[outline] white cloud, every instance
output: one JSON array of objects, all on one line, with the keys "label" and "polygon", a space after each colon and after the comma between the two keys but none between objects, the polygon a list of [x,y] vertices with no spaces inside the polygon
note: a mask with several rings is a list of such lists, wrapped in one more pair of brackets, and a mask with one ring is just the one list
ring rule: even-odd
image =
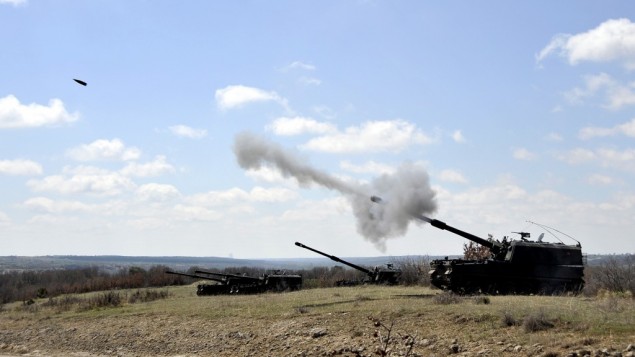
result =
[{"label": "white cloud", "polygon": [[605,102],[602,106],[608,109],[615,110],[621,109],[622,107],[635,104],[635,83],[630,83],[626,85],[620,83],[604,72],[596,75],[584,76],[585,83],[584,87],[576,87],[564,93],[565,100],[572,104],[582,104],[586,99],[594,97],[598,95],[603,95]]},{"label": "white cloud", "polygon": [[296,207],[287,210],[280,215],[280,220],[285,224],[289,222],[318,222],[326,220],[330,217],[337,216],[350,212],[350,203],[343,197],[337,197],[319,201],[303,201]]},{"label": "white cloud", "polygon": [[545,138],[547,141],[556,142],[560,142],[564,140],[562,136],[560,134],[553,132],[549,133],[548,133]]},{"label": "white cloud", "polygon": [[[216,221],[222,218],[224,216],[218,212],[204,207],[196,206],[191,206],[179,204],[175,206],[174,210],[175,216],[174,218],[179,220],[194,221]],[[155,226],[154,224],[151,226]]]},{"label": "white cloud", "polygon": [[397,152],[402,150],[411,145],[424,145],[432,143],[434,140],[421,131],[417,129],[415,125],[400,119],[388,121],[373,121],[364,123],[360,126],[347,127],[344,132],[333,133],[309,140],[303,147],[311,150],[334,153],[346,153],[377,152],[388,151]]},{"label": "white cloud", "polygon": [[487,207],[492,206],[496,202],[503,202],[506,200],[524,200],[528,198],[528,193],[522,188],[512,183],[501,183],[494,186],[476,189],[453,195],[454,204],[450,207],[459,207],[463,206],[468,207]]},{"label": "white cloud", "polygon": [[304,63],[300,61],[295,61],[288,65],[289,66],[284,67],[284,70],[299,69],[309,71],[313,71],[317,68],[313,65]]},{"label": "white cloud", "polygon": [[632,82],[627,85],[616,85],[610,89],[607,93],[607,97],[608,103],[604,105],[609,109],[616,110],[621,108],[627,106],[635,104],[635,83]]},{"label": "white cloud", "polygon": [[459,129],[452,134],[452,138],[455,142],[460,143],[464,143],[465,141],[465,139],[463,135]]},{"label": "white cloud", "polygon": [[319,79],[314,77],[309,77],[303,76],[298,79],[298,80],[301,84],[306,85],[313,85],[317,86],[321,84],[323,82]]},{"label": "white cloud", "polygon": [[245,171],[245,175],[250,178],[254,180],[259,182],[263,182],[281,184],[288,187],[292,187],[297,188],[298,184],[296,180],[290,177],[286,179],[280,172],[280,171],[272,167],[267,166],[263,166],[258,169],[250,169]]},{"label": "white cloud", "polygon": [[314,106],[312,109],[316,114],[324,118],[331,120],[336,118],[337,117],[335,113],[330,107],[322,105],[317,105],[319,106]]},{"label": "white cloud", "polygon": [[180,194],[177,188],[171,185],[154,183],[150,183],[140,186],[136,191],[136,196],[140,199],[144,201],[166,201],[180,197]]},{"label": "white cloud", "polygon": [[579,164],[592,161],[596,159],[596,155],[592,150],[580,148],[576,148],[567,152],[561,153],[556,154],[556,158],[562,161],[564,161],[570,164]]},{"label": "white cloud", "polygon": [[0,211],[0,225],[8,225],[11,221],[9,217],[4,212]]},{"label": "white cloud", "polygon": [[582,103],[584,98],[590,97],[596,94],[600,90],[604,88],[609,88],[615,86],[615,81],[607,73],[601,73],[597,75],[587,76],[584,77],[585,84],[584,88],[576,87],[564,93],[565,98],[572,104],[578,104]]},{"label": "white cloud", "polygon": [[254,187],[249,193],[249,200],[256,202],[284,202],[292,200],[297,198],[298,196],[296,192],[292,190],[284,188],[270,188]]},{"label": "white cloud", "polygon": [[615,181],[612,177],[604,175],[598,174],[593,174],[587,178],[587,182],[590,184],[595,185],[610,185],[614,183]]},{"label": "white cloud", "polygon": [[599,62],[620,61],[628,69],[635,69],[635,25],[628,19],[623,18],[621,19],[611,19],[604,22],[597,27],[586,32],[574,35],[568,34],[562,34],[555,36],[549,44],[544,48],[540,52],[536,57],[538,62],[555,53],[566,58],[572,66],[584,61]]},{"label": "white cloud", "polygon": [[174,167],[168,163],[166,157],[161,155],[157,155],[153,161],[146,163],[141,164],[136,162],[129,163],[120,171],[122,175],[129,176],[144,177],[148,177],[157,176],[168,173],[171,173],[175,171]]},{"label": "white cloud", "polygon": [[277,135],[284,136],[298,135],[307,133],[314,134],[322,134],[336,132],[337,130],[335,126],[329,123],[319,122],[310,118],[300,117],[289,118],[284,116],[273,121],[267,128],[272,131]]},{"label": "white cloud", "polygon": [[612,136],[616,135],[621,134],[631,137],[635,137],[635,118],[630,121],[610,128],[594,127],[586,127],[581,129],[578,136],[582,139],[588,139],[596,137]]},{"label": "white cloud", "polygon": [[617,130],[621,133],[630,137],[635,137],[635,118],[630,121],[625,123],[618,126],[617,125]]},{"label": "white cloud", "polygon": [[0,174],[17,175],[39,175],[43,173],[42,167],[39,163],[29,160],[24,160],[19,159],[15,160],[0,160]]},{"label": "white cloud", "polygon": [[238,188],[234,188],[223,191],[211,191],[206,193],[196,194],[186,198],[186,201],[194,205],[205,206],[213,206],[236,202],[285,202],[297,198],[297,192],[286,188],[270,188],[266,189],[261,187],[254,187],[249,192]]},{"label": "white cloud", "polygon": [[27,0],[0,0],[0,4],[6,4],[15,6],[15,7],[28,4],[27,3]]},{"label": "white cloud", "polygon": [[518,160],[523,160],[528,161],[536,159],[537,155],[524,148],[517,148],[513,150],[513,157]]},{"label": "white cloud", "polygon": [[347,161],[342,161],[340,164],[340,168],[347,171],[355,173],[368,173],[377,175],[388,174],[393,174],[396,170],[395,168],[389,165],[375,162],[376,161],[371,161],[367,162],[362,165],[355,165]]},{"label": "white cloud", "polygon": [[238,85],[231,85],[224,88],[216,90],[215,97],[218,108],[222,110],[227,110],[237,108],[252,102],[258,102],[273,101],[278,103],[287,109],[287,100],[278,95],[276,92],[270,92],[257,88]]},{"label": "white cloud", "polygon": [[36,197],[26,200],[23,205],[29,209],[35,211],[58,214],[60,213],[75,212],[88,212],[94,210],[94,206],[89,205],[78,201],[57,201],[44,197]]},{"label": "white cloud", "polygon": [[82,166],[74,168],[65,168],[63,174],[48,176],[41,179],[28,181],[26,185],[36,192],[54,192],[62,194],[70,194],[85,193],[103,196],[112,196],[117,195],[135,188],[135,184],[127,177],[117,172],[112,172],[94,167],[87,167]]},{"label": "white cloud", "polygon": [[203,129],[195,129],[188,126],[182,125],[170,126],[169,129],[175,136],[182,137],[194,139],[199,139],[207,136],[207,130]]},{"label": "white cloud", "polygon": [[564,153],[560,153],[556,155],[556,158],[567,163],[572,164],[594,163],[604,167],[608,167],[635,173],[635,149],[627,149],[622,151],[613,149],[604,148],[593,150],[578,148]]},{"label": "white cloud", "polygon": [[438,178],[442,181],[446,182],[464,184],[468,183],[468,181],[460,172],[453,170],[444,170],[439,173]]},{"label": "white cloud", "polygon": [[51,99],[48,106],[33,103],[28,105],[22,105],[14,95],[9,95],[0,99],[0,129],[7,128],[19,128],[48,126],[67,123],[71,123],[79,119],[79,114],[75,113],[71,114],[67,112],[62,101],[58,99]]},{"label": "white cloud", "polygon": [[613,149],[598,149],[597,153],[602,165],[607,166],[617,167],[621,167],[629,169],[635,169],[635,149],[629,149],[621,151]]},{"label": "white cloud", "polygon": [[579,138],[584,140],[596,137],[610,136],[615,134],[615,130],[611,128],[588,127],[586,127],[579,130]]},{"label": "white cloud", "polygon": [[103,160],[124,161],[135,160],[139,158],[142,152],[136,147],[127,148],[121,140],[117,139],[110,140],[100,139],[88,144],[84,144],[68,150],[66,154],[69,157],[77,161],[94,161]]}]

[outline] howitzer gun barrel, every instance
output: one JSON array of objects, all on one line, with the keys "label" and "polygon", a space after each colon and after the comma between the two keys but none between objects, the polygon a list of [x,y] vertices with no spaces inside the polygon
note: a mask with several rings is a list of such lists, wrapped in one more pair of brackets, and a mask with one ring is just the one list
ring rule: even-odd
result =
[{"label": "howitzer gun barrel", "polygon": [[295,242],[295,245],[312,251],[316,253],[324,256],[332,260],[349,266],[355,269],[363,272],[369,275],[369,276],[373,276],[373,272],[367,269],[349,262],[343,260],[335,256],[331,255],[325,253],[315,249],[307,246],[299,242]]},{"label": "howitzer gun barrel", "polygon": [[218,273],[201,270],[196,270],[195,273],[212,275],[219,276],[227,278],[231,278],[245,280],[255,281],[259,281],[262,279],[258,278],[249,276],[245,276],[236,274]]},{"label": "howitzer gun barrel", "polygon": [[422,215],[418,217],[429,223],[433,226],[437,228],[442,230],[446,230],[465,238],[490,249],[496,250],[498,247],[494,242],[481,238],[469,233],[463,231],[448,225],[444,222],[436,219],[431,219]]},{"label": "howitzer gun barrel", "polygon": [[[416,218],[426,222],[439,229],[448,231],[486,247],[494,251],[498,252],[500,250],[500,246],[493,242],[463,231],[448,225],[444,222],[436,219],[432,219],[423,215],[412,215]],[[371,201],[381,204],[383,201],[380,197],[376,196],[371,196]]]},{"label": "howitzer gun barrel", "polygon": [[219,279],[206,276],[202,276],[200,275],[183,273],[170,271],[165,271],[166,274],[169,274],[183,276],[200,279],[209,280],[218,282],[222,283],[226,283],[223,279]]}]

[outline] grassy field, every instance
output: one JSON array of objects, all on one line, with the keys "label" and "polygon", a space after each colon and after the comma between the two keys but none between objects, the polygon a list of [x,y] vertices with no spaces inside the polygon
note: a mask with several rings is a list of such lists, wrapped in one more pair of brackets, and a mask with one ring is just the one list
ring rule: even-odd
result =
[{"label": "grassy field", "polygon": [[[555,356],[588,351],[625,352],[630,344],[635,344],[635,301],[629,296],[603,295],[595,298],[563,296],[497,296],[459,297],[420,287],[399,287],[369,286],[304,290],[290,293],[235,296],[195,296],[195,285],[141,291],[146,298],[134,303],[128,302],[136,290],[89,294],[40,300],[31,305],[16,303],[3,306],[0,315],[0,354],[21,353],[56,355],[81,352],[96,355],[146,356],[207,355],[221,356],[376,355],[446,355],[456,353],[466,355],[534,355]],[[117,294],[119,302],[114,306],[104,303],[106,294]]]}]

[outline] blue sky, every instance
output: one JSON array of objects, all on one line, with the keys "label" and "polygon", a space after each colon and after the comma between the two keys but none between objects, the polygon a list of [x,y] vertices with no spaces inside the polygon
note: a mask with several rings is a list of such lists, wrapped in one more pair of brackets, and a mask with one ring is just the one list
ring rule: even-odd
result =
[{"label": "blue sky", "polygon": [[[340,192],[315,185],[302,185],[267,164],[258,170],[241,168],[232,149],[238,134],[247,133],[279,147],[311,168],[346,182],[367,183],[382,175],[393,175],[399,166],[407,162],[427,171],[438,209],[430,215],[481,237],[511,235],[513,231],[543,232],[532,221],[555,228],[579,240],[586,253],[635,253],[635,17],[630,1],[436,2],[410,1],[187,1],[64,1],[0,0],[0,233],[1,255],[84,254],[230,256],[240,258],[315,257],[292,244],[296,241],[342,256],[461,254],[464,240],[426,225],[410,224],[406,234],[373,243],[358,232],[350,203]],[[74,77],[88,82],[86,88],[74,82]]]}]

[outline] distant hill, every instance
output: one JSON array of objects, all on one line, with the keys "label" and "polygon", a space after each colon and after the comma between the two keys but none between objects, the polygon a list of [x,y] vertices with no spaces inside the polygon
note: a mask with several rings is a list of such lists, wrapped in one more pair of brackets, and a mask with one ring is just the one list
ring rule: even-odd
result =
[{"label": "distant hill", "polygon": [[[256,259],[239,259],[220,257],[205,257],[163,256],[159,257],[149,256],[119,256],[115,255],[93,256],[58,255],[50,256],[0,256],[0,271],[66,269],[94,267],[113,272],[132,266],[146,268],[158,265],[163,265],[176,270],[185,270],[194,266],[205,268],[215,268],[220,269],[236,267],[246,267],[270,269],[287,269],[291,270],[308,269],[315,267],[328,267],[336,265],[344,265],[326,258],[319,257],[315,258]],[[357,265],[371,267],[399,261],[406,259],[424,259],[424,256],[409,256],[387,257],[358,257],[350,258],[342,257],[342,259]]]},{"label": "distant hill", "polygon": [[[186,270],[191,267],[212,268],[222,269],[236,267],[246,267],[270,269],[286,269],[291,270],[310,269],[314,267],[328,267],[341,264],[324,257],[308,258],[262,259],[238,259],[222,257],[206,257],[164,256],[159,257],[147,256],[123,256],[111,255],[89,256],[63,255],[52,255],[50,256],[0,256],[0,272],[12,271],[60,269],[69,269],[91,267],[97,267],[102,270],[115,272],[133,266],[148,268],[152,266],[163,265],[176,270]],[[435,259],[444,258],[437,256],[381,256],[377,257],[355,257],[351,258],[343,257],[340,258],[357,265],[368,267],[379,266],[406,260]],[[623,255],[587,255],[587,265],[592,266],[599,265],[610,257],[619,257]],[[452,256],[449,258],[458,258],[458,256]]]}]

